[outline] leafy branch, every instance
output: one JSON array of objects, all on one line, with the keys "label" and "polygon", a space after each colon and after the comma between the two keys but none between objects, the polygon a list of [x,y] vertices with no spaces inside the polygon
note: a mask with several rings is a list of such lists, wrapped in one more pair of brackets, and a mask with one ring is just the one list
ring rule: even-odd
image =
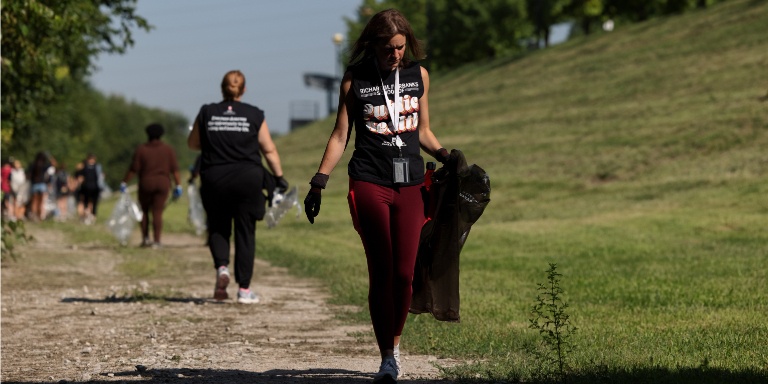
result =
[{"label": "leafy branch", "polygon": [[9,256],[12,260],[16,260],[17,256],[15,252],[15,246],[18,244],[25,244],[33,240],[33,236],[27,235],[23,221],[13,221],[3,218],[2,223],[2,255],[1,257],[3,261]]}]

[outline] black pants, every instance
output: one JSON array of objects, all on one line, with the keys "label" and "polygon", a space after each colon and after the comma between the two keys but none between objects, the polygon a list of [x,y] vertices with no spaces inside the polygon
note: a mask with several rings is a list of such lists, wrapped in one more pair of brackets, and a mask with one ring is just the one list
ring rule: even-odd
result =
[{"label": "black pants", "polygon": [[84,207],[87,211],[89,203],[92,205],[91,212],[93,216],[97,215],[98,204],[99,204],[101,190],[97,187],[98,188],[87,188],[83,187],[80,192],[81,196],[81,201],[84,205]]},{"label": "black pants", "polygon": [[265,211],[265,198],[262,191],[263,179],[265,171],[262,167],[253,165],[226,165],[209,168],[201,172],[201,198],[207,215],[208,237],[209,248],[216,268],[229,265],[230,243],[234,224],[235,259],[234,264],[235,279],[241,288],[249,288],[253,273],[255,254],[255,231],[256,221],[263,218]]}]

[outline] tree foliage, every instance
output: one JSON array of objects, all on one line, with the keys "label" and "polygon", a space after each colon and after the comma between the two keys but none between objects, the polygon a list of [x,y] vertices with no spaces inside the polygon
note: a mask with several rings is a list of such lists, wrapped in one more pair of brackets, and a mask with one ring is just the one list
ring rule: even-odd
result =
[{"label": "tree foliage", "polygon": [[563,21],[572,21],[580,27],[582,33],[588,34],[609,18],[625,22],[639,22],[654,17],[680,13],[696,8],[703,8],[713,3],[726,0],[488,0],[484,1],[466,0],[363,0],[358,10],[356,19],[346,19],[348,30],[347,44],[354,42],[370,18],[377,12],[387,8],[398,8],[410,21],[417,37],[424,39],[427,44],[428,59],[423,63],[433,70],[448,70],[470,62],[512,56],[527,48],[525,42],[535,42],[534,47],[549,46],[549,32],[552,26]]},{"label": "tree foliage", "polygon": [[[182,115],[145,107],[117,96],[105,96],[93,89],[86,81],[93,68],[93,61],[97,54],[121,54],[133,45],[132,31],[137,28],[149,31],[151,27],[144,18],[136,14],[136,0],[29,0],[11,1],[3,0],[1,13],[2,25],[2,146],[4,157],[10,155],[29,162],[37,151],[47,151],[61,163],[65,163],[70,170],[89,153],[95,153],[103,165],[109,183],[115,186],[123,176],[135,147],[147,139],[143,128],[154,121],[163,124],[166,129],[165,140],[177,148],[186,148],[185,140],[189,123]],[[181,165],[191,163],[192,153],[183,149],[178,155]]]},{"label": "tree foliage", "polygon": [[126,171],[135,148],[147,140],[144,128],[154,122],[162,124],[165,128],[163,139],[176,149],[179,163],[182,168],[192,163],[195,153],[187,149],[186,142],[189,124],[188,119],[183,115],[141,105],[118,96],[105,96],[85,83],[69,87],[60,100],[48,106],[46,115],[37,120],[37,124],[46,134],[27,138],[23,145],[14,147],[3,152],[27,162],[31,160],[36,152],[42,150],[49,152],[60,163],[64,163],[71,172],[76,163],[82,161],[88,153],[94,153],[103,166],[108,184],[115,188],[119,183]]},{"label": "tree foliage", "polygon": [[570,1],[567,0],[526,0],[527,20],[532,24],[534,37],[537,46],[549,46],[550,38],[550,30],[551,26],[559,22],[564,16],[564,10]]},{"label": "tree foliage", "polygon": [[97,53],[122,53],[133,44],[132,28],[136,27],[149,30],[150,26],[145,19],[135,13],[136,0],[25,0],[21,1],[3,1],[1,10],[2,32],[2,145],[12,147],[46,133],[38,123],[48,112],[47,107],[54,102],[71,87],[81,84],[92,68],[92,60]]},{"label": "tree foliage", "polygon": [[436,70],[454,68],[466,63],[508,56],[521,50],[520,39],[530,34],[529,25],[525,18],[526,13],[524,1],[514,0],[491,0],[480,2],[472,0],[444,0],[430,3],[428,26],[430,47],[429,53],[431,67]]}]

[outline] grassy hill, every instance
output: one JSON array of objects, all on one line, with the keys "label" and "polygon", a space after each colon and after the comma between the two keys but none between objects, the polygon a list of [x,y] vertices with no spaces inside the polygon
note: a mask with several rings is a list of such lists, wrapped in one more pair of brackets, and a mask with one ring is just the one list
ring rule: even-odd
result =
[{"label": "grassy hill", "polygon": [[[463,150],[469,162],[479,164],[491,175],[492,202],[473,230],[462,254],[462,324],[440,324],[426,314],[409,319],[403,339],[405,350],[451,356],[473,362],[447,373],[450,377],[532,381],[542,367],[527,351],[540,340],[527,326],[538,283],[544,283],[549,263],[556,263],[574,324],[579,328],[573,339],[575,350],[570,356],[571,382],[633,382],[676,383],[757,382],[768,378],[768,326],[764,318],[768,307],[768,7],[768,1],[732,0],[706,10],[617,28],[614,32],[594,34],[516,59],[470,64],[460,70],[433,77],[430,95],[431,125],[444,146]],[[259,228],[258,256],[327,281],[337,303],[366,306],[367,282],[364,254],[349,217],[346,201],[348,151],[332,175],[316,225],[286,217],[277,229]],[[318,165],[334,121],[328,119],[276,139],[287,178],[304,192]],[[351,315],[367,322],[367,312]]]}]

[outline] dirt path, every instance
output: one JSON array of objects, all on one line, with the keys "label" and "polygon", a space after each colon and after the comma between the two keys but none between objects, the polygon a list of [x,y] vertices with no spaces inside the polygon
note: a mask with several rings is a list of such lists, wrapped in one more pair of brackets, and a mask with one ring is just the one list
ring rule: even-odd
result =
[{"label": "dirt path", "polygon": [[[162,259],[164,255],[188,266],[173,274],[165,273],[162,278],[134,281],[121,271],[124,258],[108,247],[67,244],[61,233],[29,224],[28,230],[37,240],[21,249],[22,258],[2,264],[2,362],[0,381],[7,383],[124,382],[195,383],[369,383],[378,366],[377,352],[368,327],[345,325],[333,317],[335,309],[326,303],[327,295],[318,282],[289,276],[286,271],[257,260],[253,287],[263,296],[263,304],[239,305],[232,302],[218,303],[208,300],[212,293],[214,274],[207,248],[202,246],[200,238],[183,235],[164,235],[164,248],[159,250],[137,249],[134,258]],[[403,350],[405,375],[399,383],[447,383],[438,379],[436,364],[450,364],[432,357],[413,355]],[[134,300],[142,294],[150,297]],[[230,297],[235,288],[230,284]]]}]

